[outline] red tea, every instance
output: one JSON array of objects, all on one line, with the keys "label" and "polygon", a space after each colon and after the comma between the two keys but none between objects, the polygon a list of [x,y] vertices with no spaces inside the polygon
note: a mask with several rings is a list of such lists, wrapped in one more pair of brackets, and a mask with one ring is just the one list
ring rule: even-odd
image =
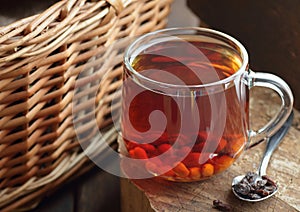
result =
[{"label": "red tea", "polygon": [[[121,126],[123,138],[130,157],[138,159],[145,159],[157,157],[171,149],[170,155],[151,164],[145,163],[145,169],[154,175],[159,175],[170,180],[179,181],[193,181],[207,178],[224,170],[230,166],[242,151],[247,140],[248,120],[248,92],[246,86],[238,80],[233,79],[238,76],[233,76],[239,68],[242,60],[237,51],[223,44],[206,41],[189,41],[185,37],[185,41],[177,40],[158,42],[138,53],[131,61],[131,67],[138,73],[134,73],[124,66],[124,79]],[[171,168],[162,175],[158,170],[166,164]],[[223,84],[217,81],[226,80]],[[198,85],[209,85],[204,87]],[[227,80],[232,75],[232,79]],[[181,160],[173,159],[177,157]]]}]

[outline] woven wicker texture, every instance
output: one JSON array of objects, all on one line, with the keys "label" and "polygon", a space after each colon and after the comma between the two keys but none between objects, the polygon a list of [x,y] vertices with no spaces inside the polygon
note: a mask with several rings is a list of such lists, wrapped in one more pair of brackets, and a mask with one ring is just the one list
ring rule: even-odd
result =
[{"label": "woven wicker texture", "polygon": [[[101,141],[89,143],[90,138],[94,135],[95,127],[88,121],[94,114],[97,122],[97,129],[105,130],[102,142],[112,143],[117,136],[112,125],[111,111],[117,109],[120,105],[112,103],[113,95],[122,82],[122,53],[128,42],[117,42],[123,38],[132,37],[164,27],[166,23],[166,18],[169,12],[171,0],[102,0],[96,1],[74,0],[63,0],[57,2],[41,14],[29,17],[0,28],[0,211],[6,211],[21,208],[30,201],[37,201],[43,194],[56,187],[80,170],[88,160],[79,144],[76,135],[84,137],[83,142],[90,154],[101,154]],[[96,115],[90,111],[90,104],[95,104]],[[76,114],[76,134],[74,128],[74,110]],[[95,98],[88,98],[95,94]]]}]

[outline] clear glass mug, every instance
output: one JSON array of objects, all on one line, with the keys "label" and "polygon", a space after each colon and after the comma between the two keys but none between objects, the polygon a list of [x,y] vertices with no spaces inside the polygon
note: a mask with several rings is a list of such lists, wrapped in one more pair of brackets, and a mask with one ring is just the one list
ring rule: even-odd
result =
[{"label": "clear glass mug", "polygon": [[[121,126],[122,140],[128,152],[128,157],[137,163],[133,165],[129,165],[127,171],[133,173],[128,177],[135,178],[145,178],[155,176],[159,176],[168,180],[186,182],[202,180],[215,175],[227,169],[247,147],[276,132],[283,124],[291,112],[293,104],[293,95],[288,85],[281,79],[273,74],[254,72],[249,69],[247,52],[241,43],[232,37],[221,32],[204,28],[176,28],[161,30],[144,35],[135,40],[125,51],[122,93],[122,105]],[[281,97],[282,103],[279,113],[267,125],[257,131],[250,129],[249,122],[249,90],[256,85],[274,89]]]}]

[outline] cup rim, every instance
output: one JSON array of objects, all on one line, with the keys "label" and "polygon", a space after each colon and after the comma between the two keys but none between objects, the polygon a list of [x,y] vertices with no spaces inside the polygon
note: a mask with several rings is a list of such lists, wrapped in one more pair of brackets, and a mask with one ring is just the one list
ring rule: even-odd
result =
[{"label": "cup rim", "polygon": [[[123,62],[127,69],[137,77],[145,81],[152,83],[157,84],[163,87],[176,88],[180,89],[181,88],[194,90],[192,89],[198,89],[210,87],[229,83],[233,81],[237,76],[242,74],[247,68],[249,59],[247,51],[243,45],[239,41],[233,37],[227,34],[217,30],[207,28],[199,27],[176,27],[174,28],[167,28],[159,30],[154,31],[143,35],[134,40],[126,49],[124,53]],[[242,58],[242,63],[238,70],[233,74],[223,79],[216,81],[208,83],[201,84],[195,85],[182,85],[172,84],[155,80],[145,76],[133,68],[130,63],[130,58],[129,54],[131,50],[137,43],[150,36],[161,33],[165,33],[175,31],[179,31],[182,30],[195,30],[201,32],[213,34],[226,39],[231,42],[235,44],[239,49],[241,58]]]}]

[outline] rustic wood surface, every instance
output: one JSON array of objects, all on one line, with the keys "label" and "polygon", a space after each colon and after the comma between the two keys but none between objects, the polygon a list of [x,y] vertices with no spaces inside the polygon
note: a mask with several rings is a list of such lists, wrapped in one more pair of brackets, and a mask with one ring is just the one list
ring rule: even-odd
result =
[{"label": "rustic wood surface", "polygon": [[[231,181],[234,176],[250,171],[255,171],[257,167],[264,148],[263,143],[243,153],[237,161],[226,171],[208,180],[191,183],[173,183],[157,179],[135,180],[131,181],[124,179],[121,180],[121,207],[123,212],[146,211],[214,211],[212,201],[218,199],[232,206],[233,211],[300,211],[300,154],[299,156],[300,148],[299,140],[300,134],[300,115],[298,111],[295,111],[295,116],[292,127],[278,148],[272,157],[267,172],[279,185],[279,191],[275,196],[262,202],[254,203],[243,202],[237,199],[231,192]],[[279,107],[280,101],[278,95],[267,89],[255,88],[251,93],[251,100],[250,104],[251,112],[251,123],[255,129],[261,126],[273,117]]]}]

